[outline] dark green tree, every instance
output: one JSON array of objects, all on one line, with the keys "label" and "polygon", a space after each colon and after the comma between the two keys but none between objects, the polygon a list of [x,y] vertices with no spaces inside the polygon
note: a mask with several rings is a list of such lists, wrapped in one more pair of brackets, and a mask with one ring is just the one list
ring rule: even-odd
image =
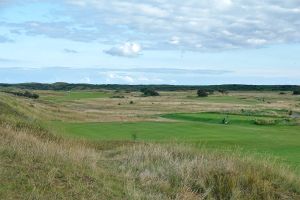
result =
[{"label": "dark green tree", "polygon": [[199,90],[201,89],[197,90],[197,93],[198,97],[207,97],[208,96],[208,92],[204,90]]},{"label": "dark green tree", "polygon": [[140,91],[142,92],[144,96],[159,96],[159,93],[153,89],[149,88],[142,88]]}]

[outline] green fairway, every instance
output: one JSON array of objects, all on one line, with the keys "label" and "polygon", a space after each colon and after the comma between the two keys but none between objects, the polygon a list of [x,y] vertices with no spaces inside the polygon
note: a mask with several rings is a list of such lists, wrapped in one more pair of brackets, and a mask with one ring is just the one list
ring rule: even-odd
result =
[{"label": "green fairway", "polygon": [[73,137],[85,138],[93,140],[132,140],[135,134],[138,141],[148,141],[165,142],[169,141],[182,142],[194,144],[202,144],[210,148],[216,148],[220,149],[229,148],[241,148],[247,151],[265,153],[269,155],[273,155],[290,164],[296,166],[300,164],[300,126],[285,126],[281,125],[269,126],[261,126],[248,124],[238,125],[227,125],[198,122],[146,122],[124,123],[75,123],[53,122],[52,126],[58,129],[66,135]]},{"label": "green fairway", "polygon": [[49,95],[41,96],[41,99],[49,101],[58,102],[68,101],[85,99],[102,98],[108,97],[112,96],[108,93],[100,91],[89,91],[91,92],[83,91],[65,91],[63,92],[57,92],[52,95],[51,94]]}]

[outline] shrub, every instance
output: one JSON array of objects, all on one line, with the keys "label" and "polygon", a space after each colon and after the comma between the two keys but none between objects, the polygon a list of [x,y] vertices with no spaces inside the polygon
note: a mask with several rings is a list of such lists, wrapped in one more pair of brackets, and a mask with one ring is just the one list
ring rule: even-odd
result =
[{"label": "shrub", "polygon": [[254,122],[256,125],[275,125],[276,123],[276,121],[271,119],[255,119]]},{"label": "shrub", "polygon": [[208,93],[204,90],[198,90],[197,93],[198,97],[207,97],[208,95]]},{"label": "shrub", "polygon": [[300,90],[295,90],[294,92],[293,90],[293,95],[300,95]]},{"label": "shrub", "polygon": [[159,93],[153,89],[147,88],[142,88],[140,91],[142,92],[144,96],[159,96]]},{"label": "shrub", "polygon": [[28,92],[30,91],[25,91],[24,93],[22,92],[6,91],[4,91],[5,93],[12,94],[16,96],[21,96],[34,99],[38,99],[39,97],[39,95],[34,93]]},{"label": "shrub", "polygon": [[110,98],[125,98],[125,96],[119,95],[115,95]]}]

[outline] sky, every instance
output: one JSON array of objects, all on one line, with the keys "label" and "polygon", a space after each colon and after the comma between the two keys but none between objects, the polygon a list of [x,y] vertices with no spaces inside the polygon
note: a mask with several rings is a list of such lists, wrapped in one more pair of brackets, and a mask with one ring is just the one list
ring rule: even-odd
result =
[{"label": "sky", "polygon": [[300,0],[294,0],[150,0],[0,0],[0,82],[5,83],[36,82],[50,83],[59,82],[104,84],[165,84],[188,85],[231,84],[300,84]]}]

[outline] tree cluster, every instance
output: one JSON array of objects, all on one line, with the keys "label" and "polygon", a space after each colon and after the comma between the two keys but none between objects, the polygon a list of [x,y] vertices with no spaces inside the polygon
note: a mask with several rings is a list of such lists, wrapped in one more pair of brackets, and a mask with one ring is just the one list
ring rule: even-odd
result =
[{"label": "tree cluster", "polygon": [[206,97],[210,94],[208,92],[204,90],[198,89],[197,92],[198,97]]},{"label": "tree cluster", "polygon": [[159,93],[153,89],[149,88],[142,88],[140,91],[142,92],[144,96],[159,96]]}]

